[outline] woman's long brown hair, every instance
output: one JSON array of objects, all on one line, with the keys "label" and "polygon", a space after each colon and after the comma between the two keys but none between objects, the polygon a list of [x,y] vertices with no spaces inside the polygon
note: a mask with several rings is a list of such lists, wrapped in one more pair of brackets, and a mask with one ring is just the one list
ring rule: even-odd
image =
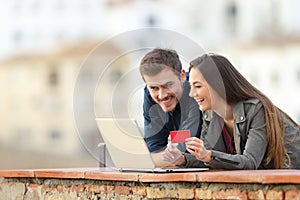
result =
[{"label": "woman's long brown hair", "polygon": [[284,146],[284,131],[283,116],[290,120],[299,127],[300,126],[285,113],[278,108],[271,102],[269,98],[256,88],[243,77],[225,57],[214,54],[204,54],[204,55],[196,59],[191,62],[189,70],[195,66],[201,73],[210,86],[226,101],[230,104],[233,104],[250,98],[254,98],[258,99],[262,102],[265,112],[267,136],[268,140],[268,146],[266,158],[266,163],[274,162],[274,169],[284,168],[285,161],[289,161],[289,157]]}]

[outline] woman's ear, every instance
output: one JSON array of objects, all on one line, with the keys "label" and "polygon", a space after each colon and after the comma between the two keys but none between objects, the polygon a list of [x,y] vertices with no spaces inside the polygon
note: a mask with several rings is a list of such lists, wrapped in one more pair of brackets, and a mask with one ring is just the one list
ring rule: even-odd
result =
[{"label": "woman's ear", "polygon": [[186,73],[184,69],[182,69],[180,73],[180,79],[183,84],[186,80]]}]

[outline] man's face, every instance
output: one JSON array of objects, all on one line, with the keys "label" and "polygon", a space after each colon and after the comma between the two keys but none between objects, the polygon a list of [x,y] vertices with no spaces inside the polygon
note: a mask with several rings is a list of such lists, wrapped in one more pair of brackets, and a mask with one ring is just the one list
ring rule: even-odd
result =
[{"label": "man's face", "polygon": [[179,78],[170,68],[166,68],[154,76],[150,76],[144,75],[144,79],[148,89],[152,98],[156,103],[160,105],[164,112],[168,112],[173,111],[178,103],[180,98],[181,98],[183,92],[183,88],[182,85],[186,79],[185,73],[182,69],[181,73]]}]

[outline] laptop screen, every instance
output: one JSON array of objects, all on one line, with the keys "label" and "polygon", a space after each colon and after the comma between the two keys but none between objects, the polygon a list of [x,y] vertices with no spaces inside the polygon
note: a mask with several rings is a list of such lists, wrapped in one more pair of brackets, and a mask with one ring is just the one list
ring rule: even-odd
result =
[{"label": "laptop screen", "polygon": [[97,124],[108,151],[114,164],[118,168],[155,168],[155,165],[153,161],[147,146],[145,143],[144,139],[135,119],[126,119],[104,118],[96,118]]}]

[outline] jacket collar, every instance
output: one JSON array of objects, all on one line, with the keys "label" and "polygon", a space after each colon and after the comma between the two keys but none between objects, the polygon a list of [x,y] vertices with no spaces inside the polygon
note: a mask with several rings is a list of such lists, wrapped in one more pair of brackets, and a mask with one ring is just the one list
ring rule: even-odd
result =
[{"label": "jacket collar", "polygon": [[236,123],[240,123],[245,121],[246,119],[244,109],[244,101],[241,101],[237,103],[232,105],[232,109],[234,117],[235,124]]},{"label": "jacket collar", "polygon": [[[220,117],[215,113],[211,110],[209,110],[203,112],[203,118],[205,121],[209,121],[209,123],[210,124],[208,128],[209,130],[209,137],[203,136],[207,142],[205,147],[207,148],[216,150],[221,151],[225,151],[225,147],[223,143],[220,143],[220,140],[222,128],[223,125],[221,124]],[[212,120],[212,123],[210,123],[211,122]]]},{"label": "jacket collar", "polygon": [[254,98],[249,98],[251,99],[244,100],[232,105],[233,112],[234,116],[234,119],[235,123],[240,123],[245,121],[246,119],[245,110],[244,106],[246,105],[244,104],[256,104],[260,101],[259,100]]},{"label": "jacket collar", "polygon": [[214,112],[212,110],[208,110],[203,112],[203,117],[205,121],[211,121],[214,115]]},{"label": "jacket collar", "polygon": [[[241,101],[237,103],[232,105],[232,107],[234,118],[235,123],[240,123],[245,121],[246,117],[245,118],[244,105],[244,101]],[[203,116],[204,120],[209,121],[211,121],[214,116],[215,115],[217,114],[212,111],[213,110],[203,111]]]}]

